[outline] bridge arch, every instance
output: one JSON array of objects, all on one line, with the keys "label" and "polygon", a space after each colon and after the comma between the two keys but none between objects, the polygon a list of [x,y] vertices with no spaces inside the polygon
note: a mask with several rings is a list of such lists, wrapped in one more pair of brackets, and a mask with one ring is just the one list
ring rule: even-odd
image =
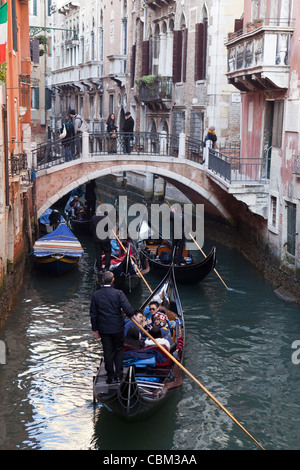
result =
[{"label": "bridge arch", "polygon": [[[49,171],[43,172],[37,174],[37,214],[38,218],[50,207],[66,194],[81,185],[89,181],[100,177],[125,171],[137,171],[145,173],[152,173],[165,179],[184,193],[194,204],[201,203],[210,208],[210,212],[231,222],[232,216],[218,198],[212,194],[197,181],[193,181],[187,177],[159,163],[160,166],[156,166],[154,162],[136,162],[132,163],[123,161],[117,164],[116,162],[107,162],[109,165],[105,167],[99,168],[99,162],[93,162],[93,165],[89,164],[88,170],[84,172],[84,163],[82,164],[83,168],[81,175],[74,173],[73,179],[68,171],[71,167],[63,165],[66,172],[67,170],[69,184],[62,184],[66,180],[56,178],[55,173],[54,168],[60,170],[56,166]],[[49,185],[49,178],[51,178],[51,185]],[[61,167],[60,172],[64,171]],[[56,179],[58,180],[56,185],[55,183]]]}]

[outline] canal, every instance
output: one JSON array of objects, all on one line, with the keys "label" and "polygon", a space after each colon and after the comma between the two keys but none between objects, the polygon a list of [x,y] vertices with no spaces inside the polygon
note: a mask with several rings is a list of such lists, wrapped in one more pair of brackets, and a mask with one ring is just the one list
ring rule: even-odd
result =
[{"label": "canal", "polygon": [[[259,449],[256,445],[199,387],[191,378],[185,375],[183,385],[159,412],[138,425],[121,421],[98,404],[93,405],[92,382],[102,351],[100,342],[93,338],[90,327],[89,306],[94,286],[93,271],[94,247],[90,237],[81,235],[80,239],[86,254],[77,269],[61,278],[52,278],[30,270],[26,271],[18,302],[0,333],[0,340],[4,341],[8,349],[6,364],[0,364],[0,449],[70,450],[74,449],[111,450],[171,450],[230,449],[234,450]],[[185,315],[186,333],[185,366],[232,414],[265,449],[299,449],[300,403],[300,367],[297,352],[291,345],[300,339],[300,306],[284,301],[276,296],[271,285],[263,279],[258,271],[236,251],[217,244],[218,272],[230,288],[229,292],[213,271],[201,284],[194,286],[178,286]],[[134,308],[138,307],[149,293],[145,284],[128,297]],[[160,280],[149,272],[146,279],[153,289]],[[207,239],[204,248],[207,253],[212,245]]]}]

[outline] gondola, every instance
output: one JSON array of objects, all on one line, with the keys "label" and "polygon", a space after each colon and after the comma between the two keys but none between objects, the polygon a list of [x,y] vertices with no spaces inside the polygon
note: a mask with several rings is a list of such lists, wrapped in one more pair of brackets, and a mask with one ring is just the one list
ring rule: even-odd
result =
[{"label": "gondola", "polygon": [[[140,285],[141,281],[141,277],[139,274],[135,264],[131,259],[129,252],[128,250],[127,253],[119,257],[112,256],[110,269],[109,270],[113,272],[115,280],[114,283],[114,287],[121,290],[127,294],[133,291]],[[94,272],[97,278],[98,283],[101,284],[102,280],[103,271],[98,270],[96,261],[95,259],[94,268]],[[103,260],[102,268],[104,271],[104,255]]]},{"label": "gondola", "polygon": [[[150,230],[148,222],[144,222],[140,229],[140,237],[138,241],[138,245],[142,261],[148,260],[150,266],[150,270],[155,273],[164,275],[169,270],[170,266],[171,253],[172,249],[169,243],[166,243],[161,237],[157,236],[157,238],[148,238],[148,229]],[[174,265],[174,270],[176,281],[177,283],[189,285],[201,282],[215,267],[216,259],[216,249],[214,246],[203,261],[194,260],[190,254],[185,249],[183,253],[184,262],[179,264]]]},{"label": "gondola", "polygon": [[[79,220],[74,217],[72,217],[70,209],[72,200],[73,200],[74,196],[75,195],[71,195],[68,200],[64,210],[67,219],[67,223],[70,229],[74,232],[78,234],[89,235],[91,235],[92,232],[91,227],[91,219],[89,219]],[[80,204],[84,207],[84,203],[80,200]]]},{"label": "gondola", "polygon": [[65,224],[60,224],[54,231],[42,237],[35,242],[33,249],[33,254],[34,260],[38,267],[49,274],[58,275],[64,274],[75,267],[83,256],[84,253],[81,244],[70,230]]},{"label": "gondola", "polygon": [[91,230],[91,220],[79,220],[71,218],[69,218],[68,221],[68,225],[70,226],[71,230],[78,234],[89,235],[91,235],[92,231]]},{"label": "gondola", "polygon": [[[156,345],[152,345],[137,351],[129,349],[125,346],[124,355],[124,379],[119,383],[107,385],[106,380],[106,374],[103,361],[101,363],[94,381],[93,388],[94,401],[105,405],[107,409],[129,421],[145,417],[157,410],[169,398],[170,394],[179,388],[182,383],[181,368]],[[155,290],[140,308],[145,309],[153,298],[160,297],[163,301],[162,305],[175,314],[176,318],[173,336],[173,344],[169,352],[182,364],[183,359],[184,331],[184,322],[183,313],[174,275],[174,270],[172,265],[167,274]]]}]

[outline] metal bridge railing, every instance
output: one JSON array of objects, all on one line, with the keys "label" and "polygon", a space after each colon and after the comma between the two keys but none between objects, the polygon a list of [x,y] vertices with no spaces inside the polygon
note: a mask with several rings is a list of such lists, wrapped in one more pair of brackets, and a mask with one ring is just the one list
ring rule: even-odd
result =
[{"label": "metal bridge railing", "polygon": [[115,154],[122,155],[128,153],[128,146],[130,149],[130,153],[137,155],[141,154],[165,156],[178,156],[179,142],[179,137],[164,133],[138,132],[128,133],[118,132],[114,138],[109,132],[96,132],[89,134],[89,151],[91,155]]},{"label": "metal bridge railing", "polygon": [[71,151],[72,159],[76,159],[80,158],[80,155],[74,156],[75,152],[75,137],[63,141],[61,140],[50,141],[37,145],[36,149],[32,151],[33,160],[38,170],[45,169],[57,165],[61,164],[69,160],[69,155],[67,149]]},{"label": "metal bridge railing", "polygon": [[186,138],[186,157],[187,159],[201,164],[204,163],[204,159],[203,152],[204,145],[203,141],[200,141],[195,139],[188,136]]},{"label": "metal bridge railing", "polygon": [[[179,137],[165,133],[138,132],[128,133],[118,133],[114,138],[110,133],[104,132],[96,132],[88,134],[88,151],[91,156],[114,154],[122,155],[126,155],[129,147],[131,154],[136,155],[144,154],[156,156],[169,156],[178,157],[179,145]],[[75,137],[67,140],[57,140],[44,143],[37,145],[37,148],[33,150],[33,160],[37,170],[45,169],[69,161],[69,154],[67,149],[71,150],[72,160],[80,158],[80,154],[74,157],[76,147],[75,145]],[[80,148],[82,148],[82,142],[80,142]]]},{"label": "metal bridge railing", "polygon": [[261,183],[266,181],[265,168],[265,161],[260,158],[234,158],[231,156],[226,155],[217,149],[209,148],[209,156],[208,169],[218,174],[218,175],[229,183],[238,182],[257,182]]}]

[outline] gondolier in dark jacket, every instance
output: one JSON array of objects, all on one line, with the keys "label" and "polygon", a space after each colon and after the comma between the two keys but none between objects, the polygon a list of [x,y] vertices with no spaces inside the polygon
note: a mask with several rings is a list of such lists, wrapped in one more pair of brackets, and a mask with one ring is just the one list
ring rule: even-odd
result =
[{"label": "gondolier in dark jacket", "polygon": [[122,380],[123,376],[123,360],[124,338],[124,317],[123,312],[129,317],[133,316],[134,312],[124,293],[120,290],[115,289],[113,286],[114,277],[112,272],[109,271],[103,274],[103,287],[99,290],[95,291],[91,300],[90,311],[91,322],[93,334],[97,338],[101,337],[103,347],[105,367],[107,374],[107,383],[111,384]]},{"label": "gondolier in dark jacket", "polygon": [[96,265],[99,272],[103,271],[102,270],[102,251],[105,256],[105,271],[109,270],[111,259],[111,244],[109,236],[109,232],[108,223],[105,225],[106,229],[102,239],[98,236],[99,232],[97,231],[97,227],[100,222],[104,220],[108,216],[108,212],[104,210],[104,215],[100,215],[102,207],[98,206],[96,213],[91,220],[91,229],[95,245],[96,255]]}]

